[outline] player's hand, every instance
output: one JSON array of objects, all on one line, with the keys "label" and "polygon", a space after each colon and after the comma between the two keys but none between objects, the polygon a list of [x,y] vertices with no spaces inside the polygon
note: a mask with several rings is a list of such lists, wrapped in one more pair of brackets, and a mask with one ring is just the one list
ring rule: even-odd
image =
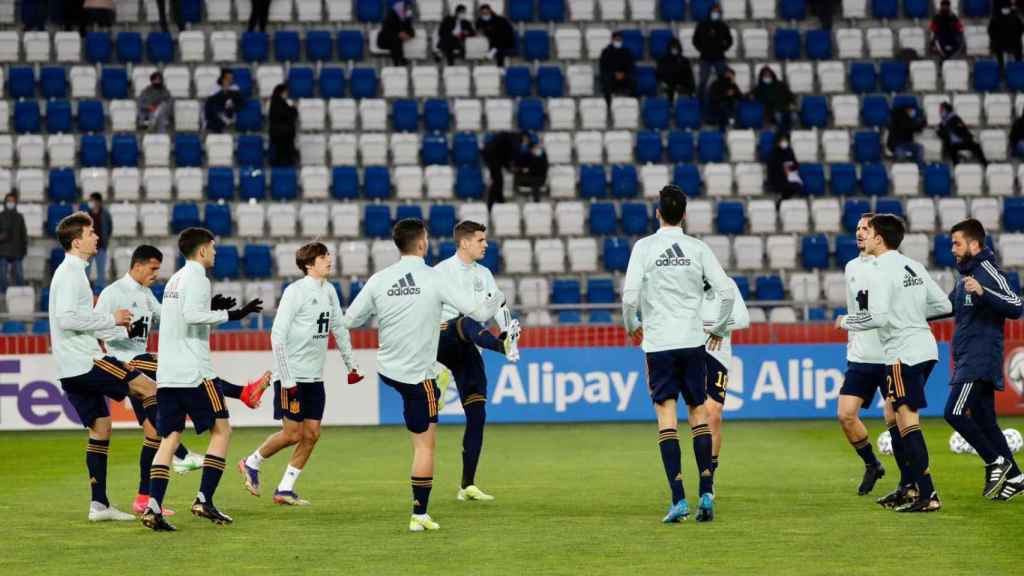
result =
[{"label": "player's hand", "polygon": [[642,343],[644,335],[642,326],[631,333],[630,334],[631,339],[633,344],[638,346]]},{"label": "player's hand", "polygon": [[262,311],[262,300],[258,298],[251,301],[241,308],[236,310],[229,311],[229,320],[240,320],[253,313],[258,313]]},{"label": "player's hand", "polygon": [[714,334],[709,334],[707,341],[705,346],[707,351],[716,351],[720,350],[723,339],[722,337]]},{"label": "player's hand", "polygon": [[124,309],[117,309],[113,314],[116,326],[120,326],[127,327],[131,324],[132,319],[132,315],[130,310]]},{"label": "player's hand", "polygon": [[974,278],[969,276],[963,280],[965,290],[969,293],[978,295],[980,296],[984,294],[984,289],[980,283]]},{"label": "player's hand", "polygon": [[846,315],[841,315],[837,316],[834,323],[834,327],[837,329],[842,330],[844,329],[843,322],[846,317]]},{"label": "player's hand", "polygon": [[355,384],[363,380],[365,377],[359,370],[358,366],[353,366],[347,375],[347,381],[349,385]]},{"label": "player's hand", "polygon": [[215,311],[224,310],[229,310],[235,307],[237,303],[235,298],[230,297],[226,297],[220,294],[218,294],[213,296],[211,303],[211,310]]}]

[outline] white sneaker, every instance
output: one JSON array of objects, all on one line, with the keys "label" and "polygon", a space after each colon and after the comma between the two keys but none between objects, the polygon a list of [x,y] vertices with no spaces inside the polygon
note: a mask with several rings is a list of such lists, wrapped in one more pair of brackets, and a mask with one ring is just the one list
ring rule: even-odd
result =
[{"label": "white sneaker", "polygon": [[506,359],[510,362],[517,362],[520,358],[520,353],[518,347],[518,340],[521,334],[521,326],[518,320],[512,320],[507,329],[504,343]]},{"label": "white sneaker", "polygon": [[492,501],[496,498],[490,495],[485,493],[480,489],[474,485],[470,485],[465,488],[460,489],[457,494],[457,499],[461,501]]},{"label": "white sneaker", "polygon": [[418,515],[414,513],[411,517],[409,525],[409,531],[414,532],[439,530],[440,525],[432,520],[432,518],[427,514]]},{"label": "white sneaker", "polygon": [[203,465],[204,455],[193,452],[190,451],[184,459],[173,458],[172,465],[175,472],[183,475],[189,472],[201,469]]},{"label": "white sneaker", "polygon": [[90,505],[90,509],[88,515],[88,520],[92,522],[111,521],[131,521],[135,520],[135,516],[121,511],[112,506],[106,506],[98,502],[93,501]]}]

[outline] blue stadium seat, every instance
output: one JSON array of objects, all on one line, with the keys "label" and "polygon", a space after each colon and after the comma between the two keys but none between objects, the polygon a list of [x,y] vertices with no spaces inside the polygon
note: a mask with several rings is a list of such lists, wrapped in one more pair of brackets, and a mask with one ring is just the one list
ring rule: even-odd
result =
[{"label": "blue stadium seat", "polygon": [[292,167],[273,167],[271,170],[271,199],[280,201],[295,200],[298,196],[298,176],[296,168]]},{"label": "blue stadium seat", "polygon": [[990,4],[989,0],[962,0],[961,8],[962,12],[961,17],[974,18],[986,18],[990,16]]},{"label": "blue stadium seat", "polygon": [[104,132],[106,124],[104,111],[102,103],[98,100],[81,100],[78,105],[77,118],[79,131],[84,132]]},{"label": "blue stadium seat", "polygon": [[609,324],[613,324],[612,314],[610,310],[591,310],[588,315],[588,323],[592,325]]},{"label": "blue stadium seat", "polygon": [[306,56],[309,61],[329,61],[333,60],[333,55],[334,43],[330,32],[323,30],[312,30],[307,32],[305,37],[306,51]]},{"label": "blue stadium seat", "polygon": [[537,77],[537,92],[540,97],[547,98],[559,98],[564,96],[564,79],[561,67],[557,66],[542,66],[538,68]]},{"label": "blue stadium seat", "polygon": [[579,178],[580,186],[580,196],[585,199],[588,198],[605,198],[607,194],[607,176],[603,165],[581,165]]},{"label": "blue stadium seat", "polygon": [[243,325],[241,321],[237,320],[230,320],[218,325],[218,330],[226,332],[234,332],[244,330]]},{"label": "blue stadium seat", "polygon": [[146,51],[147,59],[152,63],[170,63],[174,61],[175,44],[173,39],[169,33],[155,31],[149,33],[146,38]]},{"label": "blue stadium seat", "polygon": [[723,134],[718,131],[714,131],[704,130],[699,133],[698,140],[698,160],[700,163],[719,162],[723,162],[725,158],[725,147]]},{"label": "blue stadium seat", "polygon": [[449,152],[446,135],[440,134],[425,134],[422,139],[421,158],[422,164],[426,166],[433,165],[449,165]]},{"label": "blue stadium seat", "polygon": [[644,130],[637,133],[635,149],[635,158],[638,163],[661,163],[663,154],[662,145],[660,132],[653,130]]},{"label": "blue stadium seat", "polygon": [[743,202],[723,201],[718,203],[718,211],[716,221],[717,225],[717,229],[720,234],[742,234],[746,228],[746,220]]},{"label": "blue stadium seat", "polygon": [[101,135],[86,135],[81,137],[80,156],[80,161],[83,167],[107,167],[108,163],[108,154],[106,138]]},{"label": "blue stadium seat", "polygon": [[806,33],[805,42],[806,50],[808,59],[815,60],[829,60],[833,58],[833,52],[831,34],[831,30],[810,30]]},{"label": "blue stadium seat", "polygon": [[999,90],[1001,73],[998,63],[994,60],[978,60],[974,62],[973,82],[974,90],[978,92],[993,92]]},{"label": "blue stadium seat", "polygon": [[455,191],[456,197],[462,199],[479,199],[483,197],[484,185],[483,175],[479,165],[470,164],[466,165],[458,166],[456,170]]},{"label": "blue stadium seat", "polygon": [[849,196],[855,194],[859,185],[857,175],[856,168],[853,164],[845,163],[838,163],[830,165],[830,190],[832,195],[839,196]]},{"label": "blue stadium seat", "polygon": [[700,130],[702,123],[700,103],[696,97],[677,97],[675,104],[675,116],[676,126],[681,129],[685,129]]},{"label": "blue stadium seat", "polygon": [[680,0],[660,0],[659,4],[660,10],[660,15],[662,20],[676,22],[685,20],[685,2]]},{"label": "blue stadium seat", "polygon": [[197,23],[201,21],[204,0],[180,0],[179,4],[182,20],[187,23]]},{"label": "blue stadium seat", "polygon": [[875,95],[872,95],[863,97],[861,112],[861,118],[863,126],[883,128],[888,126],[890,112],[888,100],[885,96]]},{"label": "blue stadium seat", "polygon": [[760,162],[766,162],[770,157],[775,145],[776,134],[774,131],[764,130],[759,133],[757,147],[757,157]]},{"label": "blue stadium seat", "polygon": [[[49,204],[47,211],[46,234],[52,237],[56,235],[56,228],[60,221],[74,212],[75,207],[70,204]],[[58,247],[54,249],[59,251],[63,257],[63,250]]]},{"label": "blue stadium seat", "polygon": [[235,83],[238,88],[240,94],[245,98],[251,98],[253,93],[252,90],[253,83],[251,70],[247,67],[236,67],[232,69]]},{"label": "blue stadium seat", "polygon": [[269,278],[272,274],[272,256],[271,247],[267,245],[257,244],[246,244],[244,256],[244,265],[245,273],[248,278]]},{"label": "blue stadium seat", "polygon": [[604,240],[603,247],[603,257],[604,267],[607,271],[616,272],[625,272],[631,250],[628,239],[611,237]]},{"label": "blue stadium seat", "polygon": [[897,60],[883,61],[880,67],[880,81],[882,92],[902,92],[907,89],[908,73],[908,67],[907,63]]},{"label": "blue stadium seat", "polygon": [[856,231],[857,224],[863,214],[871,211],[869,200],[859,199],[847,199],[844,204],[842,220],[844,229],[852,233]]},{"label": "blue stadium seat", "polygon": [[72,128],[72,120],[71,105],[68,100],[51,100],[46,103],[46,129],[51,134],[71,132]]},{"label": "blue stadium seat", "polygon": [[473,164],[479,164],[480,152],[476,134],[472,132],[463,132],[455,135],[453,139],[453,150],[452,152],[453,160],[456,165]]},{"label": "blue stadium seat", "polygon": [[852,62],[849,67],[849,78],[850,90],[855,93],[860,94],[870,93],[877,90],[877,74],[874,64],[869,62]]},{"label": "blue stadium seat", "polygon": [[[581,288],[579,280],[572,280],[562,279],[553,281],[552,286],[551,303],[556,305],[577,304],[581,303]],[[560,318],[567,312],[579,312],[574,310],[564,310],[559,312]]]},{"label": "blue stadium seat", "polygon": [[693,162],[695,157],[695,149],[692,131],[673,131],[669,133],[668,144],[668,149],[669,159],[672,163]]},{"label": "blue stadium seat", "polygon": [[777,301],[785,299],[785,293],[782,280],[779,276],[773,275],[768,276],[758,276],[755,280],[755,292],[757,300],[768,301]]},{"label": "blue stadium seat", "polygon": [[674,169],[673,174],[673,184],[679,186],[688,197],[695,197],[700,195],[702,187],[702,178],[697,166],[693,164],[677,164]]},{"label": "blue stadium seat", "polygon": [[11,66],[8,71],[8,83],[10,96],[13,98],[35,98],[35,74],[33,68],[29,67],[15,67]]},{"label": "blue stadium seat", "polygon": [[892,97],[891,108],[893,110],[908,107],[914,107],[923,117],[923,112],[919,102],[916,96],[908,94],[897,94]]},{"label": "blue stadium seat", "polygon": [[48,67],[43,67],[40,72],[40,85],[41,95],[45,98],[49,99],[60,98],[66,98],[68,94],[68,84],[65,67],[50,66]]},{"label": "blue stadium seat", "polygon": [[761,102],[754,100],[741,100],[738,105],[736,117],[736,127],[743,129],[762,129],[764,121],[764,107]]},{"label": "blue stadium seat", "polygon": [[586,296],[587,302],[594,304],[615,304],[617,299],[612,278],[588,278],[587,283]]},{"label": "blue stadium seat", "polygon": [[500,244],[496,243],[492,243],[488,247],[483,259],[480,262],[481,265],[487,268],[494,274],[500,273],[501,253],[500,248]]},{"label": "blue stadium seat", "polygon": [[378,91],[378,78],[376,69],[370,68],[354,68],[350,74],[351,96],[356,99],[367,98],[376,98]]},{"label": "blue stadium seat", "polygon": [[321,69],[318,82],[319,82],[320,97],[326,99],[345,97],[345,77],[343,69],[334,67],[325,67]]},{"label": "blue stadium seat", "polygon": [[233,200],[235,195],[235,186],[234,173],[232,169],[227,167],[213,167],[208,169],[207,186],[207,198],[210,200]]},{"label": "blue stadium seat", "polygon": [[365,285],[365,281],[356,280],[352,280],[349,286],[349,297],[347,301],[349,304],[357,297],[359,293]]},{"label": "blue stadium seat", "polygon": [[904,17],[912,19],[924,19],[928,18],[929,4],[928,0],[903,0],[903,11]]},{"label": "blue stadium seat", "polygon": [[384,4],[382,0],[356,0],[355,5],[357,19],[362,22],[382,22],[384,18],[385,12]]},{"label": "blue stadium seat", "polygon": [[432,237],[451,237],[456,222],[456,211],[454,205],[444,204],[432,204],[429,209],[429,232]]},{"label": "blue stadium seat", "polygon": [[239,179],[240,200],[266,200],[266,180],[264,171],[260,168],[248,167],[244,167],[240,170]]},{"label": "blue stadium seat", "polygon": [[193,133],[186,134],[177,134],[174,139],[174,145],[175,163],[177,167],[198,167],[202,165],[202,146],[198,135]]},{"label": "blue stadium seat", "polygon": [[423,220],[423,214],[421,206],[417,204],[403,204],[396,207],[395,220],[396,222],[404,219],[415,218],[413,219]]},{"label": "blue stadium seat", "polygon": [[898,199],[894,198],[877,198],[876,200],[874,212],[878,214],[893,214],[902,218],[905,218],[902,202]]},{"label": "blue stadium seat", "polygon": [[389,197],[391,192],[391,180],[390,173],[387,167],[379,166],[372,166],[364,169],[364,194],[366,198],[373,199],[384,199]]},{"label": "blue stadium seat", "polygon": [[[450,240],[445,240],[438,243],[436,261],[439,262],[454,256],[457,250],[454,241]],[[490,251],[491,245],[488,246],[488,251]],[[493,245],[497,247],[497,244]]]},{"label": "blue stadium seat", "polygon": [[312,98],[314,93],[314,72],[312,68],[303,66],[293,66],[289,71],[287,78],[288,93],[290,98]]},{"label": "blue stadium seat", "polygon": [[339,200],[350,199],[356,199],[359,195],[359,182],[358,173],[355,167],[347,166],[341,166],[332,168],[332,185],[331,187],[332,197]]},{"label": "blue stadium seat", "polygon": [[924,174],[924,191],[927,196],[936,197],[946,197],[951,195],[952,186],[951,179],[951,171],[948,165],[944,164],[930,164],[926,166]]},{"label": "blue stadium seat", "polygon": [[85,59],[88,62],[96,64],[106,64],[111,62],[112,50],[111,39],[109,33],[93,31],[86,34],[84,40]]},{"label": "blue stadium seat", "polygon": [[128,97],[128,77],[125,68],[118,68],[104,67],[100,76],[101,94],[104,99],[124,99]]},{"label": "blue stadium seat", "polygon": [[531,22],[534,18],[534,2],[530,1],[525,2],[511,2],[506,8],[506,17],[513,22]]},{"label": "blue stadium seat", "polygon": [[[62,262],[65,256],[64,250],[61,247],[57,246],[50,251],[49,266],[49,270],[51,275]],[[46,306],[41,306],[42,311],[48,311],[48,301]],[[52,226],[56,227],[56,221]],[[70,210],[67,214],[71,214]],[[54,235],[52,231],[50,235]],[[50,289],[46,288],[47,292]]]},{"label": "blue stadium seat", "polygon": [[613,197],[622,198],[632,198],[637,196],[639,189],[637,171],[635,165],[613,165],[611,172],[611,191]]},{"label": "blue stadium seat", "polygon": [[538,5],[538,16],[540,21],[547,22],[560,22],[565,20],[565,4],[564,0],[539,0]]},{"label": "blue stadium seat", "polygon": [[657,80],[655,66],[638,65],[635,69],[635,88],[637,97],[653,97],[657,96]]},{"label": "blue stadium seat", "polygon": [[280,62],[293,62],[301,59],[301,43],[297,31],[285,30],[275,32],[274,37],[274,47],[275,59]]},{"label": "blue stadium seat", "polygon": [[21,321],[11,320],[5,320],[0,328],[0,333],[7,335],[22,335],[27,333],[27,327],[25,323]]},{"label": "blue stadium seat", "polygon": [[50,169],[49,174],[48,190],[50,200],[54,202],[65,203],[70,203],[75,202],[80,198],[76,186],[74,168],[61,168],[59,169]]},{"label": "blue stadium seat", "polygon": [[669,103],[667,99],[660,97],[645,99],[642,108],[642,114],[644,126],[649,129],[658,130],[666,130],[669,126]]},{"label": "blue stadium seat", "polygon": [[800,60],[801,52],[800,34],[798,30],[785,28],[776,28],[773,41],[775,58],[781,60]]},{"label": "blue stadium seat", "polygon": [[873,18],[878,19],[896,19],[898,16],[898,0],[871,0],[871,13]]},{"label": "blue stadium seat", "polygon": [[115,39],[115,48],[118,60],[123,63],[130,63],[137,64],[142,62],[143,58],[143,43],[141,34],[137,32],[119,32]]},{"label": "blue stadium seat", "polygon": [[662,58],[668,51],[671,40],[675,38],[674,32],[669,29],[655,29],[650,31],[649,38],[649,50],[651,59],[656,61]]},{"label": "blue stadium seat", "polygon": [[778,17],[783,20],[803,20],[806,16],[806,2],[803,0],[780,0],[778,7]]},{"label": "blue stadium seat", "polygon": [[543,103],[540,99],[532,98],[525,98],[519,101],[517,112],[517,124],[519,129],[523,131],[539,131],[544,129],[544,107]]},{"label": "blue stadium seat", "polygon": [[1024,198],[1018,197],[1008,197],[1004,199],[1002,223],[1004,230],[1008,232],[1017,232],[1024,231]]},{"label": "blue stadium seat", "polygon": [[175,204],[172,209],[171,224],[172,232],[177,234],[190,227],[200,226],[201,222],[197,205],[193,203],[183,203],[181,204]]},{"label": "blue stadium seat", "polygon": [[394,130],[401,132],[417,132],[419,129],[419,113],[416,100],[410,99],[399,99],[392,102],[392,122]]},{"label": "blue stadium seat", "polygon": [[1024,62],[1006,62],[1005,66],[1006,82],[1008,91],[1017,92],[1024,91]]},{"label": "blue stadium seat", "polygon": [[259,99],[249,99],[244,101],[242,107],[238,110],[236,118],[236,130],[244,132],[261,132],[263,129],[262,107]]},{"label": "blue stadium seat", "polygon": [[523,58],[528,61],[546,61],[550,59],[550,40],[547,31],[543,30],[527,30],[523,35]]},{"label": "blue stadium seat", "polygon": [[627,202],[622,205],[622,227],[625,234],[632,236],[641,236],[647,234],[650,228],[650,216],[647,205],[640,203]]},{"label": "blue stadium seat", "polygon": [[946,234],[939,234],[934,237],[934,242],[933,253],[935,266],[945,268],[950,268],[955,266],[955,259],[952,253],[952,240],[950,235]]},{"label": "blue stadium seat", "polygon": [[745,276],[736,276],[731,278],[736,284],[740,295],[741,295],[744,300],[751,300],[751,291],[749,279]]},{"label": "blue stadium seat", "polygon": [[364,216],[365,232],[368,237],[385,238],[390,236],[392,225],[390,209],[387,205],[372,204],[366,206]]},{"label": "blue stadium seat", "polygon": [[802,259],[802,264],[805,269],[823,269],[828,267],[829,253],[829,245],[827,237],[823,234],[803,236],[801,249]]},{"label": "blue stadium seat", "polygon": [[40,318],[33,321],[32,328],[32,334],[49,334],[49,321],[45,318]]},{"label": "blue stadium seat", "polygon": [[804,190],[804,194],[808,196],[824,196],[826,189],[826,183],[823,165],[816,163],[799,164],[798,172],[803,182]]},{"label": "blue stadium seat", "polygon": [[1016,271],[1004,271],[1004,275],[1011,290],[1016,294],[1021,294],[1021,281],[1020,274]]},{"label": "blue stadium seat", "polygon": [[879,133],[872,131],[861,131],[854,134],[854,160],[859,163],[872,162],[876,163],[881,161],[881,142]]},{"label": "blue stadium seat", "polygon": [[532,92],[532,80],[529,68],[522,66],[509,66],[506,70],[505,76],[506,94],[511,97],[529,97]]},{"label": "blue stadium seat", "polygon": [[264,165],[264,144],[263,137],[259,135],[246,134],[238,136],[237,155],[238,164],[242,166],[261,167]]},{"label": "blue stadium seat", "polygon": [[718,3],[718,0],[691,0],[690,4],[691,10],[691,19],[698,22],[708,19],[710,14],[711,8]]},{"label": "blue stadium seat", "polygon": [[241,56],[243,61],[250,63],[259,63],[268,61],[269,51],[269,37],[266,32],[251,31],[242,33],[241,44]]},{"label": "blue stadium seat", "polygon": [[450,110],[447,100],[443,99],[428,99],[424,104],[424,125],[427,131],[431,131],[448,132],[450,128]]},{"label": "blue stadium seat", "polygon": [[590,207],[590,234],[597,236],[605,236],[617,233],[617,216],[614,204],[607,202],[595,202]]},{"label": "blue stadium seat", "polygon": [[116,134],[112,136],[111,147],[111,163],[113,167],[137,167],[139,162],[139,149],[137,140],[135,134]]},{"label": "blue stadium seat", "polygon": [[805,95],[801,98],[800,107],[800,118],[802,125],[806,128],[826,128],[828,125],[828,117],[829,113],[827,97],[816,95]]},{"label": "blue stadium seat", "polygon": [[362,61],[364,57],[364,37],[362,31],[358,30],[341,30],[338,34],[338,52],[339,60],[346,61]]}]

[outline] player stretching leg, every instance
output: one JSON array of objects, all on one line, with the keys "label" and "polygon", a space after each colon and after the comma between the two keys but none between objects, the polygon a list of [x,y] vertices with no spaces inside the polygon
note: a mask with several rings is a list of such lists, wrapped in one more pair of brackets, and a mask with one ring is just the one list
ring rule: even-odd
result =
[{"label": "player stretching leg", "polygon": [[414,451],[412,470],[413,513],[409,525],[409,531],[437,530],[441,527],[427,514],[428,502],[432,486],[436,428],[440,391],[432,376],[437,355],[442,306],[448,305],[479,322],[485,322],[495,315],[504,298],[500,291],[488,294],[479,302],[470,294],[453,288],[450,279],[437,270],[426,265],[424,259],[428,246],[427,229],[419,219],[403,219],[394,225],[393,238],[402,256],[398,262],[373,275],[345,313],[345,324],[349,329],[360,326],[375,314],[379,321],[379,348],[376,356],[380,380],[403,397],[405,424],[410,432]]},{"label": "player stretching leg", "polygon": [[[444,305],[437,360],[449,370],[455,381],[465,413],[466,425],[463,440],[463,474],[457,500],[494,500],[493,496],[485,493],[475,485],[475,476],[482,449],[486,414],[487,382],[483,359],[477,347],[488,349],[505,355],[508,361],[517,362],[519,358],[518,343],[520,328],[518,320],[512,320],[509,308],[503,303],[494,318],[502,334],[496,338],[485,325],[463,315],[452,306]],[[487,247],[486,226],[470,221],[462,221],[454,229],[453,235],[457,248],[456,254],[434,266],[453,286],[473,296],[476,301],[482,301],[488,293],[496,292],[498,288],[490,270],[478,263],[484,258]],[[441,388],[442,398],[447,388]]]},{"label": "player stretching leg", "polygon": [[283,294],[273,324],[271,337],[276,367],[274,418],[282,421],[282,430],[268,437],[258,449],[237,463],[247,490],[255,496],[260,496],[259,468],[262,462],[286,447],[295,446],[287,468],[273,496],[274,503],[286,505],[309,505],[294,491],[294,485],[305,466],[319,438],[325,403],[323,372],[329,337],[333,332],[338,349],[347,368],[347,380],[350,385],[362,380],[354,361],[348,330],[342,325],[342,312],[336,291],[326,280],[331,275],[334,257],[323,243],[313,242],[300,248],[296,254],[296,264],[305,277],[288,285]]},{"label": "player stretching leg", "polygon": [[[920,425],[919,411],[927,406],[925,386],[938,357],[935,339],[928,324],[928,318],[949,314],[952,309],[948,297],[930,276],[924,266],[898,252],[905,230],[902,219],[890,214],[880,214],[870,219],[864,243],[865,251],[875,258],[868,271],[868,309],[854,315],[837,317],[836,326],[853,331],[876,329],[883,349],[887,365],[887,400],[895,413],[904,449],[910,464],[911,481],[916,485],[917,493],[914,499],[895,508],[900,512],[930,512],[939,510],[941,506],[930,472],[928,452]],[[910,490],[904,493],[909,500]]]},{"label": "player stretching leg", "polygon": [[[630,257],[623,290],[623,317],[626,329],[634,341],[640,343],[646,357],[648,384],[659,426],[659,444],[666,475],[672,494],[672,504],[662,522],[671,523],[684,519],[690,514],[684,491],[677,428],[677,398],[681,395],[687,404],[699,481],[698,521],[711,521],[714,517],[713,498],[712,441],[705,404],[706,394],[706,359],[705,341],[711,351],[717,349],[727,331],[735,299],[733,284],[705,243],[684,233],[681,227],[685,214],[686,198],[680,188],[669,185],[661,190],[657,216],[661,225],[657,232],[636,242]],[[721,300],[718,317],[706,331],[701,315],[705,280]]]},{"label": "player stretching leg", "polygon": [[229,415],[222,391],[215,385],[209,343],[211,326],[231,320],[240,320],[251,313],[261,311],[261,300],[253,300],[237,311],[211,310],[210,283],[205,272],[214,265],[216,252],[213,234],[203,228],[188,228],[181,233],[178,241],[180,253],[186,257],[186,264],[172,276],[167,285],[161,311],[161,325],[158,352],[162,360],[157,367],[158,399],[162,403],[156,424],[161,443],[152,464],[149,506],[142,516],[142,522],[146,527],[159,531],[175,529],[163,517],[163,500],[169,481],[169,467],[185,426],[186,417],[191,418],[197,435],[210,429],[210,442],[206,452],[199,491],[191,507],[193,515],[209,519],[218,524],[232,523],[232,518],[218,510],[214,505],[213,496],[224,470],[230,435]]}]

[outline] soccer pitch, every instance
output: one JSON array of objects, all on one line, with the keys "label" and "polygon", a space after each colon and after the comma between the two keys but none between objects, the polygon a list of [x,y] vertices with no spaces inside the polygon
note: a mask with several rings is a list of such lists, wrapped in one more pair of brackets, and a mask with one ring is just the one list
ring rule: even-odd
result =
[{"label": "soccer pitch", "polygon": [[[461,467],[461,426],[441,426],[430,513],[443,527],[438,533],[408,533],[410,447],[407,432],[401,427],[327,428],[296,488],[313,506],[289,508],[272,505],[270,496],[287,462],[283,452],[263,465],[263,496],[255,499],[245,491],[234,465],[271,431],[267,429],[235,430],[226,472],[215,499],[219,507],[236,519],[233,526],[220,527],[187,514],[201,474],[173,475],[165,504],[176,510],[177,533],[152,533],[137,522],[89,524],[83,432],[0,433],[0,573],[13,576],[32,574],[568,574],[896,574],[1022,574],[1024,553],[1019,541],[1024,522],[1024,501],[992,502],[980,496],[984,471],[977,456],[951,454],[947,444],[951,429],[939,419],[923,422],[931,454],[931,469],[945,508],[934,514],[902,515],[881,509],[873,500],[894,487],[898,472],[891,457],[882,457],[888,473],[869,497],[855,495],[863,468],[834,421],[727,422],[717,486],[717,517],[713,523],[660,524],[670,499],[657,447],[656,424],[492,425],[488,429],[477,483],[498,498],[488,503],[455,501]],[[137,486],[140,430],[116,430],[111,445],[109,492],[113,504],[128,511]],[[690,442],[683,440],[683,468],[690,508],[695,509],[696,479]],[[191,449],[203,451],[206,438],[186,434]],[[1003,418],[1002,426],[1024,429],[1024,418]],[[880,422],[868,421],[873,440],[882,429]]]}]

